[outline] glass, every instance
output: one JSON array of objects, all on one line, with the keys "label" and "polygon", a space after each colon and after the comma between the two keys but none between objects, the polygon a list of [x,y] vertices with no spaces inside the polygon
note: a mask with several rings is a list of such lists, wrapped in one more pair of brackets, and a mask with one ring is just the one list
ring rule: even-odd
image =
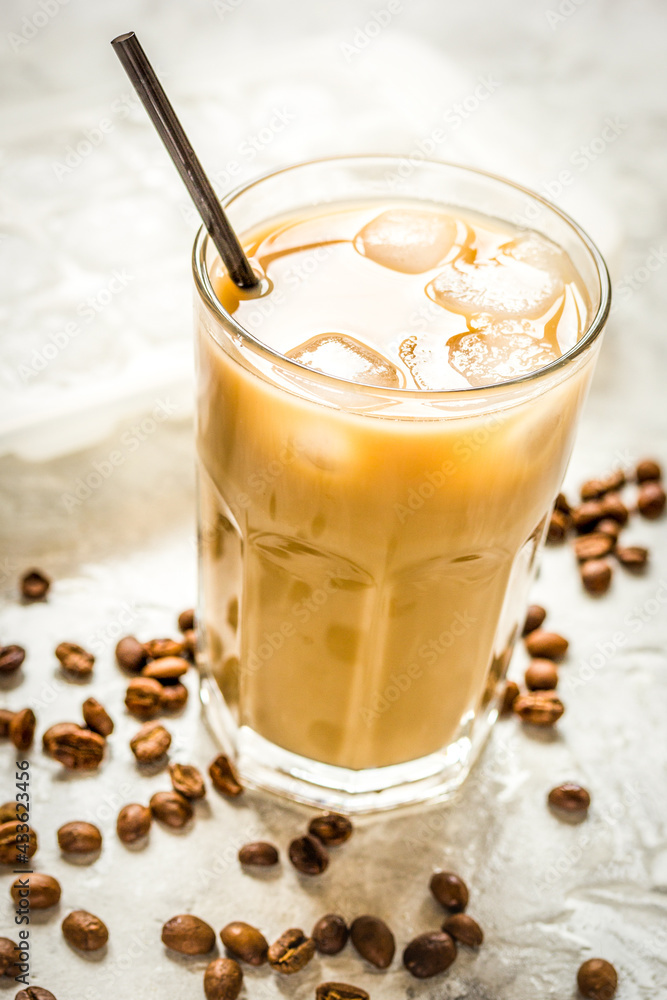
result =
[{"label": "glass", "polygon": [[373,156],[315,161],[272,173],[230,195],[224,204],[237,233],[314,205],[400,199],[471,211],[538,231],[568,252],[591,302],[590,319],[584,334],[569,352],[537,372],[489,387],[440,392],[358,385],[314,371],[284,357],[261,342],[262,322],[270,323],[270,297],[257,300],[257,323],[244,330],[217,300],[210,277],[217,255],[204,231],[194,246],[198,382],[201,686],[208,722],[247,782],[317,806],[353,813],[451,795],[467,775],[497,715],[503,680],[525,614],[528,591],[550,512],[571,452],[577,421],[588,389],[610,304],[609,278],[599,251],[569,218],[533,193],[486,173],[428,160],[409,167],[402,160]]}]

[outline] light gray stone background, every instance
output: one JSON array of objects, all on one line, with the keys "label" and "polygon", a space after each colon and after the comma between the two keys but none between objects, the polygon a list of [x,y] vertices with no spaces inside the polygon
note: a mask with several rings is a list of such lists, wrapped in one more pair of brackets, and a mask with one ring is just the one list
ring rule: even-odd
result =
[{"label": "light gray stone background", "polygon": [[[573,644],[560,682],[567,711],[555,734],[537,738],[508,719],[499,723],[478,766],[455,803],[364,822],[321,879],[304,880],[286,864],[275,877],[254,878],[240,872],[235,853],[243,842],[263,836],[284,849],[309,813],[254,793],[231,805],[213,793],[183,836],[154,827],[145,851],[127,851],[114,836],[117,809],[169,786],[167,775],[139,775],[127,744],[138,724],[123,713],[124,678],[112,662],[115,640],[128,631],[145,638],[175,632],[175,614],[195,599],[195,572],[189,252],[197,225],[183,189],[130,89],[108,43],[120,31],[137,30],[220,192],[269,167],[319,154],[422,150],[503,173],[544,193],[573,213],[600,243],[612,268],[617,300],[567,480],[571,493],[582,479],[650,453],[667,460],[665,296],[665,39],[667,10],[658,0],[550,0],[496,3],[283,0],[117,0],[3,0],[0,27],[0,266],[2,337],[0,422],[2,547],[0,641],[28,647],[25,669],[0,692],[8,707],[34,706],[41,732],[55,721],[78,718],[82,700],[94,693],[118,723],[100,774],[69,777],[35,745],[31,755],[34,824],[41,840],[35,867],[59,878],[64,894],[56,913],[35,914],[30,936],[32,982],[50,988],[59,1000],[199,998],[205,960],[167,955],[160,942],[161,923],[177,912],[193,911],[218,929],[235,917],[255,922],[271,940],[290,925],[309,929],[322,912],[375,913],[390,921],[401,947],[415,934],[438,926],[441,916],[426,887],[435,866],[456,868],[471,886],[470,911],[484,926],[487,941],[477,955],[462,950],[450,972],[429,983],[411,980],[396,960],[388,973],[372,973],[351,950],[281,981],[267,969],[247,972],[244,998],[312,998],[316,983],[327,977],[356,982],[377,998],[512,1000],[576,997],[575,970],[587,956],[606,956],[619,968],[619,1000],[660,1000],[667,995],[667,785],[665,761],[667,548],[664,523],[634,522],[627,537],[651,546],[652,566],[641,579],[617,572],[611,593],[599,601],[582,596],[570,550],[548,550],[533,594]],[[192,675],[189,707],[172,723],[172,759],[207,765],[216,749],[202,724]],[[108,923],[111,939],[103,954],[85,957],[67,948],[59,924],[73,908],[89,909]],[[58,853],[55,829],[73,819],[97,821],[105,836],[102,854],[89,866],[74,865]],[[566,779],[581,780],[594,796],[589,820],[576,826],[558,821],[544,806],[548,789]],[[52,651],[65,638],[97,650],[94,680],[81,686],[61,680]],[[56,580],[48,603],[22,607],[15,598],[18,572],[30,564],[42,565]],[[15,937],[8,871],[0,874],[0,933]],[[12,796],[14,750],[2,745],[2,801]],[[115,450],[123,457],[113,473],[76,492]],[[510,671],[519,678],[526,661],[518,650]],[[2,980],[0,997],[14,997],[14,984]]]}]

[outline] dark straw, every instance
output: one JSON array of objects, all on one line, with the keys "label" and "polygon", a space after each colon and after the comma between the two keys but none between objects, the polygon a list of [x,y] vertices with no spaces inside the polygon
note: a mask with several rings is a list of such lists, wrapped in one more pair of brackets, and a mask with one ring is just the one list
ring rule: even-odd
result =
[{"label": "dark straw", "polygon": [[241,288],[250,288],[258,285],[258,280],[229,221],[226,216],[204,171],[147,57],[134,32],[128,32],[113,39],[111,43],[188,190],[207,229],[233,281]]}]

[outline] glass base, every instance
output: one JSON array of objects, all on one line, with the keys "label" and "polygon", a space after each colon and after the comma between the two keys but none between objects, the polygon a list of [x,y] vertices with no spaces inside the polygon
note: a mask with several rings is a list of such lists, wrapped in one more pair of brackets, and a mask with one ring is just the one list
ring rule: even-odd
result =
[{"label": "glass base", "polygon": [[286,750],[268,741],[249,728],[236,726],[213,677],[201,672],[200,695],[207,721],[217,742],[234,760],[240,776],[247,785],[272,792],[286,798],[322,809],[350,814],[371,813],[419,803],[446,800],[455,793],[467,776],[480,752],[498,715],[497,699],[492,700],[483,713],[478,714],[472,727],[456,741],[443,750],[415,760],[379,768],[352,770],[315,761]]}]

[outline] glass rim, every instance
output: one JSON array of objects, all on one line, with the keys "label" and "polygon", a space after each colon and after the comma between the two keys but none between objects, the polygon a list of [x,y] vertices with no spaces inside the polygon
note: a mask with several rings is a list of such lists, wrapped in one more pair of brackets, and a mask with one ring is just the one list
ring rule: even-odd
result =
[{"label": "glass rim", "polygon": [[[593,344],[605,326],[611,308],[611,282],[605,261],[593,240],[566,212],[533,190],[494,173],[454,162],[424,158],[419,164],[442,166],[486,178],[518,191],[556,215],[572,229],[592,258],[600,286],[599,304],[584,333],[569,350],[547,365],[523,375],[482,386],[470,386],[439,390],[399,387],[388,387],[356,382],[319,371],[288,357],[261,340],[229,314],[217,297],[211,281],[206,259],[210,237],[203,224],[198,231],[193,245],[192,266],[196,288],[211,312],[257,353],[268,355],[288,371],[293,370],[301,379],[305,375],[315,384],[331,384],[336,387],[352,387],[359,392],[380,392],[389,398],[444,399],[520,386],[553,374],[567,367]],[[320,157],[269,170],[231,190],[220,202],[226,210],[237,198],[271,178],[303,168],[327,163],[356,165],[402,161],[402,157],[396,154],[364,154]]]}]

